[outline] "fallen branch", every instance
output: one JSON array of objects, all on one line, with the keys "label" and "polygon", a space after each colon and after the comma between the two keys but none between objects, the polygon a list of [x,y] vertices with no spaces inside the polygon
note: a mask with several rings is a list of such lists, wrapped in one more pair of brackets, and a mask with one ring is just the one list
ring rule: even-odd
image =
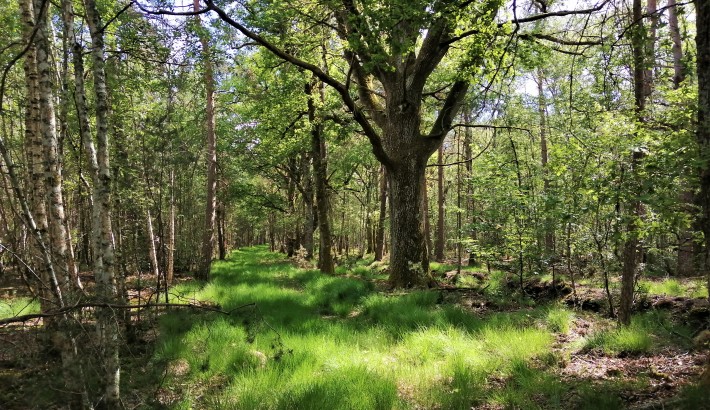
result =
[{"label": "fallen branch", "polygon": [[121,309],[140,309],[162,307],[167,307],[188,308],[215,312],[228,315],[237,310],[248,307],[257,305],[253,302],[235,308],[229,311],[226,311],[214,306],[188,303],[167,303],[129,304],[118,304],[108,303],[91,302],[87,303],[80,303],[59,309],[41,313],[23,315],[0,319],[0,326],[15,323],[25,322],[34,319],[60,316],[78,310],[85,308],[98,308]]}]

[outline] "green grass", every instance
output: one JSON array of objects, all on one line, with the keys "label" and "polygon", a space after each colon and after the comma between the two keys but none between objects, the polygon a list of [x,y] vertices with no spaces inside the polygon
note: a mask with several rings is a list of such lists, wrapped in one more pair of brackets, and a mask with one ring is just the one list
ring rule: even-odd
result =
[{"label": "green grass", "polygon": [[[336,276],[327,276],[315,271],[295,268],[281,255],[266,252],[264,248],[250,248],[234,252],[228,260],[213,264],[212,279],[207,285],[189,281],[172,290],[173,297],[213,301],[225,310],[238,309],[228,316],[211,313],[173,312],[160,318],[160,337],[158,347],[150,365],[167,369],[164,387],[175,394],[169,408],[266,409],[394,409],[427,408],[456,409],[490,405],[506,408],[565,408],[565,397],[573,387],[548,370],[559,362],[553,358],[554,333],[567,333],[574,318],[573,313],[560,307],[541,306],[479,316],[455,305],[443,303],[443,295],[436,291],[420,291],[392,294],[378,293],[367,279],[377,275],[362,262],[356,260],[350,269]],[[501,294],[503,273],[495,273],[487,290],[492,296]]]},{"label": "green grass", "polygon": [[550,309],[547,313],[546,320],[546,324],[550,331],[557,333],[562,333],[564,334],[569,332],[571,323],[574,319],[574,313],[567,309],[554,307]]},{"label": "green grass", "polygon": [[644,292],[653,295],[664,295],[674,297],[679,297],[702,298],[707,297],[708,291],[704,281],[702,280],[686,280],[682,281],[674,278],[666,278],[662,280],[643,280],[640,285]]},{"label": "green grass", "polygon": [[29,314],[40,313],[40,304],[36,299],[21,297],[22,298],[4,299],[0,299],[0,319]]},{"label": "green grass", "polygon": [[648,312],[632,317],[632,323],[627,327],[612,327],[596,332],[586,340],[583,349],[600,351],[605,354],[615,356],[638,355],[650,353],[654,349],[659,349],[667,346],[688,344],[693,331],[684,326],[674,323],[666,312]]}]

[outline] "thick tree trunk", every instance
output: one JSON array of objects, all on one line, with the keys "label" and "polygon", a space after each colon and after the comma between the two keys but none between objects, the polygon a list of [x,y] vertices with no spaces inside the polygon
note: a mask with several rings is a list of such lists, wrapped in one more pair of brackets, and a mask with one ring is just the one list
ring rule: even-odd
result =
[{"label": "thick tree trunk", "polygon": [[438,165],[437,170],[437,224],[434,257],[436,261],[441,262],[444,260],[445,241],[445,218],[444,211],[445,207],[444,176],[445,171],[444,166],[443,143],[438,150],[438,157],[437,161]]},{"label": "thick tree trunk", "polygon": [[410,158],[398,163],[392,168],[387,170],[389,189],[391,227],[390,280],[392,286],[405,288],[425,285],[428,279],[429,265],[428,250],[422,227],[425,212],[422,205],[422,192],[426,167],[425,159]]},{"label": "thick tree trunk", "polygon": [[383,257],[386,216],[387,190],[387,175],[385,167],[381,165],[380,170],[380,185],[379,190],[380,194],[379,199],[379,217],[375,239],[375,261],[381,261]]},{"label": "thick tree trunk", "polygon": [[[196,277],[203,280],[209,279],[209,274],[213,253],[215,237],[216,203],[216,177],[217,167],[214,102],[215,96],[215,84],[208,37],[200,32],[199,36],[202,48],[202,53],[204,64],[204,78],[206,90],[206,116],[205,120],[206,138],[206,157],[207,173],[205,223],[205,228],[202,243],[202,259]],[[199,0],[194,0],[193,6],[196,12],[200,9]],[[198,15],[195,18],[198,25],[201,25],[200,19]]]}]

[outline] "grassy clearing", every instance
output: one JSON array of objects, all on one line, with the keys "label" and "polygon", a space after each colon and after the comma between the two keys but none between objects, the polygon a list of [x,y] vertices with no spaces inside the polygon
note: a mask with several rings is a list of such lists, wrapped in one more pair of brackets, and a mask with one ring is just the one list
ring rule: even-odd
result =
[{"label": "grassy clearing", "polygon": [[[573,312],[558,306],[539,306],[479,317],[457,306],[443,303],[440,292],[420,291],[398,294],[378,294],[368,280],[381,274],[369,267],[369,261],[355,262],[345,276],[325,276],[316,271],[296,268],[279,255],[267,252],[261,247],[234,252],[228,261],[213,264],[212,281],[206,286],[190,281],[172,290],[173,297],[213,301],[227,310],[243,307],[228,317],[211,314],[171,313],[161,318],[159,347],[152,360],[152,366],[168,368],[164,387],[175,394],[171,408],[268,409],[394,409],[427,408],[457,409],[488,404],[508,408],[566,408],[570,403],[584,397],[582,384],[576,395],[569,395],[575,387],[561,381],[553,371],[560,361],[552,349],[556,334],[568,332],[574,319]],[[492,296],[501,293],[502,274],[496,274],[487,290]],[[598,336],[597,346],[612,346],[612,336]]]},{"label": "grassy clearing", "polygon": [[22,298],[4,299],[0,299],[0,319],[29,314],[40,313],[40,307],[39,303],[36,299],[20,297]]}]

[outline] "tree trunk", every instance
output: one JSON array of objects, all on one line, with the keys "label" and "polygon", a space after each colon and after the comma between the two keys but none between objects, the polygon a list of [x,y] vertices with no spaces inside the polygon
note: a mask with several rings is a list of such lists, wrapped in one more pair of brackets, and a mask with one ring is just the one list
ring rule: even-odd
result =
[{"label": "tree trunk", "polygon": [[685,78],[685,66],[683,60],[682,40],[678,20],[675,0],[668,0],[667,7],[668,5],[668,23],[670,35],[672,42],[672,49],[674,74],[673,78],[674,88],[678,88]]},{"label": "tree trunk", "polygon": [[547,117],[546,108],[547,104],[544,92],[544,81],[545,77],[542,69],[538,67],[538,107],[540,131],[540,155],[543,178],[543,198],[545,198],[545,206],[544,247],[544,254],[546,258],[550,258],[554,252],[554,235],[553,220],[549,215],[551,210],[548,204],[547,196],[550,194],[550,183],[548,167],[547,121]]},{"label": "tree trunk", "polygon": [[[700,191],[696,199],[698,204],[701,208],[700,225],[704,234],[705,242],[703,268],[706,272],[708,293],[710,298],[710,249],[710,2],[706,0],[696,0],[696,17],[697,33],[696,37],[697,59],[698,93],[698,111],[696,136],[700,151],[701,168],[700,177]],[[703,383],[710,386],[710,355],[709,353]]]},{"label": "tree trunk", "polygon": [[[464,145],[465,167],[466,171],[464,179],[466,186],[466,211],[467,223],[470,227],[471,248],[469,253],[468,266],[474,266],[477,262],[475,249],[478,238],[478,235],[474,225],[475,221],[475,204],[473,196],[473,186],[469,180],[473,174],[472,169],[473,161],[472,157],[473,155],[471,147],[472,143],[472,132],[470,127],[466,127],[464,131]],[[467,109],[463,114],[464,124],[469,126],[471,122],[469,112]]]},{"label": "tree trunk", "polygon": [[174,173],[174,169],[171,168],[170,173],[170,205],[168,227],[167,261],[166,265],[166,286],[170,286],[172,283],[174,274],[175,234],[175,221],[176,215],[175,192]]},{"label": "tree trunk", "polygon": [[[619,323],[626,326],[630,325],[634,292],[635,278],[638,268],[639,258],[638,219],[641,213],[641,205],[637,195],[631,195],[635,198],[629,202],[627,209],[629,221],[627,225],[627,238],[623,246],[622,286],[619,313]],[[633,0],[633,20],[638,22],[631,34],[633,57],[633,63],[635,110],[639,122],[643,122],[646,93],[649,87],[645,79],[645,61],[644,48],[645,42],[642,20],[641,0]],[[632,160],[630,177],[632,189],[635,194],[637,182],[636,178],[638,163],[641,159],[643,154],[639,151],[635,151],[632,155]]]},{"label": "tree trunk", "polygon": [[422,226],[425,217],[422,200],[426,162],[421,159],[412,158],[398,163],[395,167],[387,170],[389,189],[391,227],[390,282],[392,286],[406,288],[426,285],[429,269],[429,262],[428,249]]},{"label": "tree trunk", "polygon": [[306,252],[305,259],[310,261],[313,257],[314,241],[314,233],[316,225],[315,210],[313,194],[313,180],[311,168],[311,155],[304,154],[302,158],[303,190],[304,214],[305,214],[304,223],[303,245]]},{"label": "tree trunk", "polygon": [[[196,275],[197,279],[208,280],[215,239],[216,201],[216,174],[217,168],[214,101],[215,97],[215,85],[208,38],[201,30],[199,36],[202,48],[202,55],[204,63],[204,78],[206,90],[206,155],[207,173],[205,227],[202,243],[202,260]],[[195,11],[200,9],[200,0],[194,0],[193,6]],[[199,28],[201,24],[199,16],[194,17]]]},{"label": "tree trunk", "polygon": [[[318,216],[318,228],[320,232],[319,255],[318,267],[323,272],[329,274],[334,274],[334,263],[332,255],[331,235],[329,217],[329,196],[327,190],[327,157],[326,144],[322,134],[322,126],[316,119],[316,107],[313,94],[316,82],[306,85],[306,94],[309,96],[308,101],[309,122],[311,123],[311,146],[313,157],[313,172],[315,187],[315,194]],[[322,83],[318,88],[322,100],[323,94]]]},{"label": "tree trunk", "polygon": [[225,220],[226,218],[224,204],[220,202],[217,206],[217,224],[218,248],[219,260],[225,260],[226,256],[226,249],[225,226]]},{"label": "tree trunk", "polygon": [[147,230],[148,240],[148,251],[149,259],[151,263],[151,272],[153,276],[155,276],[160,284],[160,277],[159,266],[156,249],[155,242],[155,236],[153,226],[152,218],[150,210],[147,210],[146,213]]},{"label": "tree trunk", "polygon": [[52,70],[51,51],[47,13],[45,12],[37,17],[37,23],[38,29],[35,36],[35,41],[37,45],[37,52],[36,56],[39,79],[40,132],[42,137],[44,153],[44,171],[48,209],[48,221],[50,246],[52,250],[54,264],[60,276],[60,285],[64,291],[72,288],[71,283],[67,247],[67,236],[63,195],[62,188],[62,165],[60,161],[60,150],[57,132],[54,99],[54,74]]},{"label": "tree trunk", "polygon": [[649,17],[648,35],[646,39],[646,48],[644,51],[644,62],[651,62],[651,64],[645,64],[644,71],[644,94],[646,98],[652,94],[654,86],[654,71],[653,62],[655,62],[655,46],[658,22],[657,7],[657,0],[647,0],[647,8],[646,12]]},{"label": "tree trunk", "polygon": [[[112,236],[110,187],[112,178],[109,160],[108,131],[108,96],[104,66],[104,29],[95,0],[86,0],[85,5],[92,42],[94,89],[96,105],[96,134],[97,148],[94,159],[90,158],[89,163],[96,164],[94,195],[94,215],[93,228],[95,237],[94,262],[94,274],[96,278],[96,288],[97,296],[100,301],[111,303],[118,298],[114,275],[114,256]],[[107,408],[117,408],[121,407],[120,392],[120,371],[119,350],[120,330],[113,311],[109,309],[97,309],[97,327],[102,348],[103,369],[102,382],[105,390],[103,400]],[[93,147],[93,143],[86,146],[89,158]]]},{"label": "tree trunk", "polygon": [[445,202],[444,183],[444,168],[443,143],[438,150],[437,184],[437,225],[434,256],[436,261],[443,262],[444,258],[445,242],[445,223],[444,206]]},{"label": "tree trunk", "polygon": [[[685,78],[685,66],[683,60],[682,42],[678,20],[675,0],[668,0],[668,19],[669,31],[672,43],[673,65],[674,72],[673,81],[673,88],[678,89]],[[697,253],[698,247],[694,240],[694,236],[691,230],[687,228],[682,228],[678,236],[679,241],[677,253],[677,268],[676,273],[681,276],[693,276],[697,271]],[[690,189],[680,193],[678,199],[689,214],[693,212],[694,194]]]},{"label": "tree trunk", "polygon": [[387,174],[384,166],[380,166],[380,185],[379,189],[380,193],[379,200],[380,207],[379,212],[379,217],[375,241],[375,261],[381,261],[383,257],[384,243],[384,238],[386,218],[387,187]]}]

